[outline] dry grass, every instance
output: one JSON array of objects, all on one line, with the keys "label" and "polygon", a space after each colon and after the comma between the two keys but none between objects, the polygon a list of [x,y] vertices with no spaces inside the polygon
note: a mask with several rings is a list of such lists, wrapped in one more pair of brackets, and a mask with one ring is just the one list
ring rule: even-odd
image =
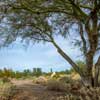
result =
[{"label": "dry grass", "polygon": [[14,86],[10,83],[6,83],[0,82],[0,100],[11,100],[9,98],[13,95],[14,91],[13,93]]},{"label": "dry grass", "polygon": [[61,96],[62,99],[57,99],[60,100],[100,100],[100,87],[95,88],[89,87],[91,88],[84,87],[77,81],[73,81],[73,83],[69,83],[65,84],[62,80],[61,82],[57,80],[50,80],[47,85],[47,89],[50,90],[55,91],[66,92],[66,95],[65,96]]},{"label": "dry grass", "polygon": [[54,79],[50,79],[52,80],[49,80],[47,84],[47,89],[49,90],[56,91],[65,92],[63,91],[68,91],[68,87],[69,88],[67,84],[64,83]]},{"label": "dry grass", "polygon": [[37,84],[46,85],[47,81],[47,79],[45,77],[41,76],[37,78],[36,78],[34,82],[35,83]]},{"label": "dry grass", "polygon": [[[100,100],[100,90],[99,86],[98,88],[93,88],[91,87],[89,88],[81,86],[79,82],[77,81],[73,81],[72,83],[68,83],[66,84],[65,82],[54,79],[52,79],[48,81],[47,82],[46,86],[44,86],[40,84],[33,84],[35,85],[30,84],[30,81],[28,81],[28,82],[25,86],[24,81],[25,80],[22,80],[22,84],[15,87],[12,84],[8,83],[0,83],[0,100]],[[34,99],[35,98],[37,99]]]},{"label": "dry grass", "polygon": [[61,76],[63,77],[58,78],[59,81],[63,83],[73,83],[73,79],[72,81],[71,77],[65,76]]}]

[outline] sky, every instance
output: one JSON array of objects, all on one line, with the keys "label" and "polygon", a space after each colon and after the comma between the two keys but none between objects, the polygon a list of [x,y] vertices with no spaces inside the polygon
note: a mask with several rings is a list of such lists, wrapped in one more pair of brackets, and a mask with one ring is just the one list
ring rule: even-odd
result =
[{"label": "sky", "polygon": [[[3,48],[0,50],[0,69],[4,68],[4,67],[13,69],[14,70],[23,71],[24,69],[28,69],[32,70],[34,68],[39,67],[37,68],[42,68],[43,71],[48,72],[49,72],[52,67],[53,71],[59,71],[69,69],[71,68],[68,62],[64,59],[63,59],[59,53],[58,54],[56,49],[52,44],[48,43],[42,44],[44,43],[34,44],[31,43],[26,46],[23,45],[25,44],[18,42],[20,41],[17,41],[15,42],[11,45],[9,47]],[[68,40],[64,39],[63,39],[60,37],[59,36],[56,40],[56,41],[61,48],[75,61],[80,60],[81,58],[81,54],[79,50],[72,46],[72,45]]]}]

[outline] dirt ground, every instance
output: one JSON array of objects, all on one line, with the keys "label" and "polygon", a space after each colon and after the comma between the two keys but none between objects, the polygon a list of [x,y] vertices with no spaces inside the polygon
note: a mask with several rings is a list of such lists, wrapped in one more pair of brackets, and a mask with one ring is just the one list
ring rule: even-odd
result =
[{"label": "dirt ground", "polygon": [[46,89],[46,86],[41,85],[37,84],[33,84],[31,80],[12,80],[12,82],[15,86],[16,85],[15,91],[16,91],[14,95],[9,99],[12,100],[67,100],[66,97],[66,93],[62,92],[58,92],[50,91]]}]

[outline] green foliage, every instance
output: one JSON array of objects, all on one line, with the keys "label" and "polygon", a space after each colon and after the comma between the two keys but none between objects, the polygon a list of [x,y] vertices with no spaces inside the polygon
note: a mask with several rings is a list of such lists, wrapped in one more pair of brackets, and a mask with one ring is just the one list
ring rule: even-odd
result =
[{"label": "green foliage", "polygon": [[33,72],[32,72],[34,76],[41,76],[42,74],[42,69],[40,68],[33,68]]},{"label": "green foliage", "polygon": [[6,78],[4,77],[9,78],[18,78],[16,79],[23,78],[27,78],[35,76],[37,77],[42,75],[46,73],[43,73],[41,68],[34,68],[33,71],[29,70],[30,69],[25,69],[25,70],[21,72],[19,71],[14,71],[11,69],[4,68],[3,70],[0,70],[0,78]]},{"label": "green foliage", "polygon": [[[84,72],[86,67],[86,64],[82,61],[78,60],[80,61],[76,61],[76,63],[79,67],[80,71]],[[72,67],[69,71],[69,73],[74,73],[72,72],[76,73],[76,72]]]},{"label": "green foliage", "polygon": [[[6,78],[4,77],[9,78],[18,78],[16,79],[21,78],[26,78],[35,76],[38,77],[42,75],[50,77],[53,71],[51,70],[53,69],[50,70],[51,72],[46,73],[48,72],[42,72],[42,69],[40,68],[33,68],[33,70],[32,71],[28,69],[25,69],[25,70],[21,72],[17,71],[14,71],[11,69],[4,68],[3,70],[0,70],[0,78]],[[67,70],[56,72],[55,76],[52,78],[57,79],[60,77],[60,75],[64,75],[69,74],[69,75],[74,72],[76,71],[73,69],[69,69],[71,70]],[[84,62],[80,61],[77,61],[77,64],[80,68],[80,70],[84,70],[85,65]]]},{"label": "green foliage", "polygon": [[84,73],[86,66],[85,62],[81,61],[78,61],[76,62],[77,64],[80,68],[80,71],[81,69]]},{"label": "green foliage", "polygon": [[71,69],[66,69],[66,70],[58,72],[55,73],[62,74],[71,74]]},{"label": "green foliage", "polygon": [[9,83],[10,81],[11,80],[7,77],[3,77],[2,80],[3,83]]},{"label": "green foliage", "polygon": [[[81,21],[83,22],[87,21],[84,19],[88,16],[85,10],[81,10],[82,8],[86,9],[90,11],[92,6],[91,7],[91,2],[90,2],[86,0],[89,4],[90,5],[84,4],[83,0],[77,0],[77,2],[72,1],[68,0],[55,0],[51,1],[43,0],[20,0],[7,0],[5,1],[0,1],[1,3],[0,8],[1,16],[1,24],[0,24],[2,28],[1,27],[0,37],[4,39],[3,40],[1,44],[1,46],[5,46],[11,43],[17,39],[15,38],[21,37],[23,41],[24,40],[27,41],[31,41],[31,40],[35,42],[45,41],[50,42],[52,41],[50,37],[50,35],[52,36],[57,35],[55,36],[60,35],[66,37],[66,35],[73,26],[74,25],[78,26],[77,21]],[[78,39],[75,40],[79,41]],[[79,3],[78,4],[78,5],[75,4]],[[6,20],[6,21],[4,20],[5,18]],[[49,19],[49,23],[48,21]],[[7,34],[8,33],[10,34]]]},{"label": "green foliage", "polygon": [[0,100],[11,100],[11,98],[14,94],[15,92],[14,88],[15,90],[15,86],[10,83],[2,83],[4,84],[0,84]]},{"label": "green foliage", "polygon": [[32,76],[32,72],[28,69],[27,69],[23,71],[23,76],[28,77],[28,76]]},{"label": "green foliage", "polygon": [[19,79],[20,78],[24,75],[20,72],[18,71],[16,71],[15,76],[15,78]]},{"label": "green foliage", "polygon": [[3,70],[0,70],[0,78],[5,77],[9,78],[8,77],[14,78],[13,77],[15,76],[15,72],[13,70],[4,68]]},{"label": "green foliage", "polygon": [[74,80],[70,79],[72,78],[67,76],[63,76],[58,79],[58,80],[63,83],[71,83],[69,84],[73,83]]}]

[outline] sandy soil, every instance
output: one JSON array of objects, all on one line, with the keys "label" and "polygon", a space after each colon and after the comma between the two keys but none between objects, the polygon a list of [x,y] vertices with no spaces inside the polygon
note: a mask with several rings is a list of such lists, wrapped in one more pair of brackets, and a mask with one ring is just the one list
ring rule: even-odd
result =
[{"label": "sandy soil", "polygon": [[46,86],[44,86],[37,84],[33,84],[31,80],[12,80],[12,83],[16,85],[15,91],[16,91],[14,95],[9,99],[12,100],[66,100],[65,95],[65,93],[63,92],[58,92],[50,91],[46,89]]}]

